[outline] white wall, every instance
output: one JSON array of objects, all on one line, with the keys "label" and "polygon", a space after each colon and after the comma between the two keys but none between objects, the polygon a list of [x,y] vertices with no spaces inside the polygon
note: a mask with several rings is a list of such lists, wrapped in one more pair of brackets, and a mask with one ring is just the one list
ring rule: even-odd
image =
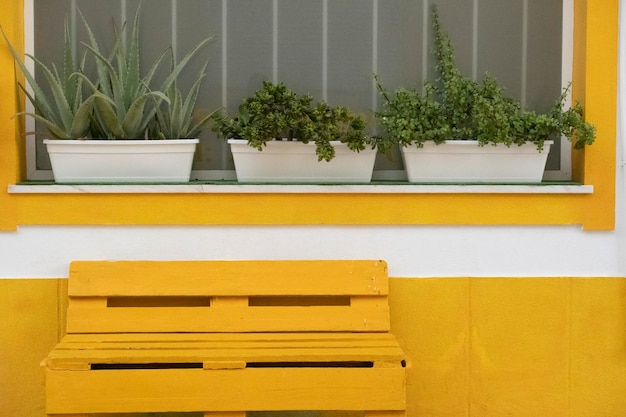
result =
[{"label": "white wall", "polygon": [[582,232],[579,227],[424,227],[417,226],[323,227],[56,227],[21,227],[17,233],[0,233],[0,277],[66,277],[69,261],[80,259],[150,259],[383,259],[389,262],[390,275],[396,277],[495,276],[626,276],[624,225],[614,232]]}]

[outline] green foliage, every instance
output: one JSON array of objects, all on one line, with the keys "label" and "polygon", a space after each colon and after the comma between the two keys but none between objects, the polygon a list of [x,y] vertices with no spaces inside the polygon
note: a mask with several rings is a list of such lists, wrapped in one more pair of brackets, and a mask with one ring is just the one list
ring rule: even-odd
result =
[{"label": "green foliage", "polygon": [[199,111],[194,112],[197,98],[202,80],[206,75],[204,72],[207,65],[205,64],[185,98],[174,82],[167,91],[166,93],[167,101],[161,106],[155,101],[156,117],[153,122],[149,127],[151,132],[150,137],[161,139],[174,139],[197,138],[202,130],[210,127],[214,113],[203,114]]},{"label": "green foliage", "polygon": [[[96,38],[84,16],[80,13],[89,41],[83,44],[95,59],[97,77],[93,80],[84,73],[86,53],[77,66],[72,56],[72,42],[67,18],[65,24],[63,72],[60,76],[53,64],[52,70],[32,55],[28,55],[42,71],[51,97],[37,82],[3,33],[6,42],[16,62],[34,93],[29,93],[24,86],[19,85],[35,108],[35,113],[25,113],[43,123],[55,139],[75,139],[89,137],[113,139],[143,139],[147,137],[166,139],[197,137],[202,129],[208,127],[210,115],[196,118],[194,108],[201,81],[205,76],[206,64],[199,74],[185,99],[176,86],[176,81],[185,67],[197,52],[213,39],[204,39],[191,49],[181,61],[175,64],[171,48],[164,51],[154,62],[146,75],[142,76],[140,69],[139,31],[140,3],[136,12],[130,36],[128,41],[122,36],[125,26],[115,30],[116,40],[110,54],[101,52]],[[151,86],[154,75],[169,53],[172,65],[159,89],[154,90]],[[84,94],[83,87],[89,90],[89,94]]]},{"label": "green foliage", "polygon": [[[153,121],[159,107],[164,100],[172,110],[171,98],[176,98],[176,89],[169,91],[169,97],[165,94],[174,84],[178,76],[191,59],[211,38],[206,39],[197,44],[178,64],[172,66],[171,70],[158,90],[151,90],[150,86],[154,75],[168,52],[172,54],[171,48],[162,53],[153,64],[146,75],[142,76],[139,63],[140,59],[139,21],[141,6],[141,2],[136,12],[129,40],[124,40],[120,30],[115,29],[116,39],[113,49],[108,57],[101,52],[96,39],[85,18],[81,15],[90,42],[85,45],[95,58],[97,73],[97,82],[92,83],[86,75],[80,74],[95,95],[91,134],[95,137],[114,139],[142,139],[148,137],[148,127]],[[162,116],[152,128],[159,137],[169,138],[172,126],[165,126],[160,132],[160,122],[168,123]],[[180,128],[191,120],[179,120]],[[179,115],[189,117],[192,109]],[[205,75],[201,73],[199,79]]]},{"label": "green foliage", "polygon": [[72,41],[67,18],[64,27],[64,51],[63,70],[60,75],[55,66],[51,69],[32,55],[26,54],[28,58],[32,59],[44,76],[50,96],[44,91],[44,84],[38,84],[2,30],[2,34],[17,65],[24,75],[26,80],[33,90],[32,94],[21,84],[17,83],[34,107],[36,113],[18,113],[28,115],[43,123],[53,138],[60,139],[76,139],[85,137],[89,129],[90,116],[93,106],[95,95],[83,98],[82,88],[83,84],[81,77],[77,77],[77,72],[83,70],[85,59],[76,64],[72,56]]},{"label": "green foliage", "polygon": [[413,90],[399,89],[392,95],[385,91],[377,77],[377,87],[384,99],[382,110],[375,114],[388,135],[377,139],[387,148],[396,142],[403,146],[414,145],[421,148],[427,139],[441,144],[444,140],[477,140],[480,146],[502,144],[509,146],[533,142],[540,151],[545,141],[561,135],[571,140],[575,137],[574,147],[578,149],[593,143],[595,138],[595,127],[584,121],[582,108],[577,104],[567,109],[564,108],[569,90],[569,86],[564,90],[550,111],[545,114],[523,109],[519,101],[507,96],[494,77],[486,73],[481,83],[462,75],[456,64],[452,44],[448,34],[442,30],[436,6],[432,7],[437,77],[435,84],[425,83],[423,94]]},{"label": "green foliage", "polygon": [[263,86],[241,104],[237,115],[231,117],[225,114],[215,114],[213,118],[215,123],[213,128],[223,139],[238,138],[247,140],[249,145],[261,151],[267,142],[273,140],[296,140],[304,143],[315,142],[318,160],[330,161],[335,155],[335,151],[330,141],[340,141],[346,143],[352,151],[363,151],[368,144],[375,146],[370,138],[364,134],[365,123],[359,116],[352,114],[345,106],[332,107],[323,101],[313,104],[313,98],[309,95],[298,95],[282,83],[274,84],[264,80]]},{"label": "green foliage", "polygon": [[384,100],[382,110],[376,114],[379,121],[386,131],[388,136],[378,137],[378,147],[381,152],[386,152],[393,144],[398,143],[402,146],[408,146],[414,144],[421,148],[426,140],[432,140],[439,144],[451,137],[452,132],[443,112],[443,105],[433,99],[434,87],[429,83],[424,83],[425,93],[423,94],[415,90],[398,88],[391,97],[376,76],[376,85]]}]

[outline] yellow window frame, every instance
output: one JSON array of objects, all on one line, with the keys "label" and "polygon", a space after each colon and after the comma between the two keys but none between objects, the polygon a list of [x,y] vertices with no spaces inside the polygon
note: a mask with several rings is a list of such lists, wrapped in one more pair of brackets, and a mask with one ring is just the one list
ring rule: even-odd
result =
[{"label": "yellow window frame", "polygon": [[[561,225],[578,224],[587,230],[613,230],[615,222],[616,125],[618,50],[618,0],[575,0],[574,37],[573,99],[584,105],[586,118],[598,127],[596,144],[581,151],[572,151],[573,180],[593,186],[592,194],[422,193],[401,194],[391,193],[211,193],[189,194],[171,192],[160,194],[89,194],[30,194],[8,193],[8,186],[25,179],[24,118],[11,118],[15,110],[24,108],[24,101],[16,93],[13,61],[7,48],[0,48],[0,134],[0,230],[16,230],[19,225],[273,225],[335,224],[342,225],[394,224],[449,225]],[[12,43],[22,47],[24,40],[24,5],[22,0],[8,2],[3,7],[0,23]]]}]

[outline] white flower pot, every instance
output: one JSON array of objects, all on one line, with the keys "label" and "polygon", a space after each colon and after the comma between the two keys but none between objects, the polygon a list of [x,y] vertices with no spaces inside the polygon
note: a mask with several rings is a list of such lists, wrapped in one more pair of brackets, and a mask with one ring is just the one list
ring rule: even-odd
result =
[{"label": "white flower pot", "polygon": [[115,183],[138,182],[189,182],[193,157],[198,139],[152,140],[53,140],[45,139],[45,143],[50,157],[54,179],[59,183],[90,183],[111,182]]},{"label": "white flower pot", "polygon": [[249,146],[246,140],[238,139],[228,139],[234,161],[237,178],[240,182],[327,183],[370,183],[377,150],[368,149],[360,152],[351,151],[348,146],[340,142],[331,142],[335,149],[336,155],[330,162],[320,161],[315,153],[315,145],[312,141],[307,144],[294,141],[270,141],[261,151]]},{"label": "white flower pot", "polygon": [[509,147],[502,145],[495,146],[487,145],[480,147],[477,141],[464,140],[448,141],[438,145],[427,141],[422,149],[414,146],[401,148],[409,182],[436,182],[440,183],[463,182],[531,183],[541,182],[544,171],[548,153],[554,141],[545,141],[543,149],[540,153],[532,142],[521,146],[513,145]]}]

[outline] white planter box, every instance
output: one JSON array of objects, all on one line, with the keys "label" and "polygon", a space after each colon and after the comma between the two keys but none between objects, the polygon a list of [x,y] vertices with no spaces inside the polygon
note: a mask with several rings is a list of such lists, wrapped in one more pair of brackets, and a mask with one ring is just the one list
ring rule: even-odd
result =
[{"label": "white planter box", "polygon": [[546,141],[543,148],[542,153],[538,151],[536,145],[529,143],[521,146],[513,145],[509,147],[502,145],[495,146],[489,145],[479,147],[477,141],[448,141],[439,145],[429,142],[425,143],[423,148],[418,148],[414,146],[402,148],[402,154],[409,182],[430,182],[445,183],[458,182],[535,183],[541,182],[544,171],[548,153],[554,141]]},{"label": "white planter box", "polygon": [[114,183],[139,182],[189,182],[193,157],[198,139],[154,140],[51,140],[45,139],[45,143],[50,157],[54,178],[57,183],[99,183],[103,182]]},{"label": "white planter box", "polygon": [[353,152],[344,144],[340,142],[332,142],[335,149],[336,155],[330,162],[320,161],[315,153],[315,145],[312,141],[307,144],[291,141],[271,141],[260,151],[248,145],[246,140],[236,139],[228,139],[234,161],[237,178],[239,182],[302,183],[365,183],[371,180],[377,150],[368,149],[360,152]]}]

